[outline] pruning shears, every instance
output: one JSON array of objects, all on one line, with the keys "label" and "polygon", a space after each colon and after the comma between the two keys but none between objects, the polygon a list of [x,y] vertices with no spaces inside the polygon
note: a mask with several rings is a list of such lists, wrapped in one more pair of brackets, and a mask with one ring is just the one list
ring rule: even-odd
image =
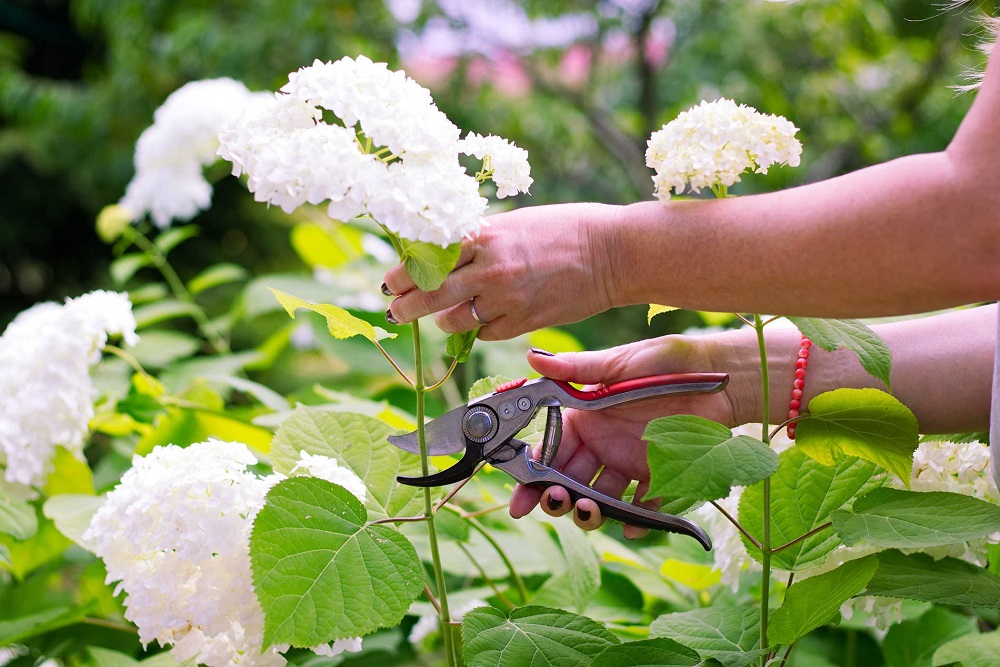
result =
[{"label": "pruning shears", "polygon": [[[599,410],[647,398],[720,392],[728,382],[728,375],[721,373],[691,373],[642,377],[608,385],[590,391],[577,389],[567,382],[544,378],[515,380],[497,387],[494,392],[477,398],[427,423],[425,428],[426,448],[430,455],[446,455],[464,452],[460,460],[445,470],[423,477],[397,476],[398,483],[420,487],[441,486],[459,482],[472,476],[484,462],[501,469],[522,484],[545,488],[556,484],[566,488],[573,502],[585,497],[595,502],[605,517],[642,527],[692,536],[707,550],[711,549],[711,539],[703,529],[685,518],[654,511],[613,498],[550,467],[559,445],[562,431],[561,408]],[[542,408],[548,410],[539,460],[531,459],[531,445],[515,437]],[[391,443],[408,452],[419,453],[418,435],[416,431],[408,434],[388,437]]]}]

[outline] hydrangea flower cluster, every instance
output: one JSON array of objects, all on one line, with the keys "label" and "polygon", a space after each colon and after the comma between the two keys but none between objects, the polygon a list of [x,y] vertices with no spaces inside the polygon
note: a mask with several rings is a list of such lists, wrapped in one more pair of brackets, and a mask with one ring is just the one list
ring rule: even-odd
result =
[{"label": "hydrangea flower cluster", "polygon": [[217,161],[218,133],[228,119],[245,108],[258,94],[252,93],[241,83],[228,78],[219,78],[188,83],[172,93],[154,113],[154,123],[140,135],[134,157],[135,174],[120,202],[137,219],[148,213],[159,228],[166,228],[174,219],[187,220],[210,206],[212,189],[202,172],[202,167]]},{"label": "hydrangea flower cluster", "polygon": [[497,185],[497,197],[501,199],[526,191],[532,182],[527,151],[518,147],[502,137],[492,135],[484,136],[474,133],[468,133],[460,143],[461,152],[483,160],[484,172],[491,173],[491,177]]},{"label": "hydrangea flower cluster", "polygon": [[[126,618],[136,624],[143,645],[155,640],[162,645],[172,645],[171,652],[180,662],[191,658],[210,667],[280,667],[287,663],[281,654],[288,646],[273,646],[263,651],[264,614],[253,589],[249,544],[253,521],[263,505],[268,490],[282,478],[281,474],[260,478],[247,468],[258,462],[243,443],[208,441],[183,448],[172,445],[156,448],[146,457],[137,457],[92,520],[83,538],[106,564],[108,583],[118,582],[115,593],[126,592]],[[350,471],[323,457],[305,457],[300,465],[314,473],[331,473],[334,483],[347,482],[352,493],[364,483]],[[322,656],[361,649],[361,639],[355,638],[311,649]]]},{"label": "hydrangea flower cluster", "polygon": [[[233,164],[233,175],[248,174],[248,187],[258,201],[273,203],[289,213],[305,203],[317,205],[328,201],[328,215],[342,221],[366,212],[388,229],[406,239],[448,245],[479,230],[485,222],[486,199],[479,195],[479,182],[459,164],[459,153],[489,155],[494,167],[491,175],[505,196],[526,191],[531,183],[526,152],[497,137],[478,138],[469,147],[461,142],[459,129],[436,107],[428,91],[401,72],[361,56],[327,63],[319,61],[292,74],[281,92],[251,106],[221,131],[219,154]],[[334,114],[343,125],[324,122],[324,111]]]},{"label": "hydrangea flower cluster", "polygon": [[135,345],[138,341],[130,302],[125,294],[106,291],[95,291],[67,301],[64,305],[49,302],[38,304],[19,314],[0,336],[0,421],[0,459],[6,481],[25,485],[42,486],[57,447],[61,446],[77,456],[81,454],[90,419],[94,416],[92,384],[88,370],[101,359],[101,350],[110,335],[121,335],[126,345]]},{"label": "hydrangea flower cluster", "polygon": [[746,105],[738,105],[732,100],[722,98],[713,102],[706,101],[686,111],[651,135],[646,153],[646,164],[656,172],[653,178],[656,196],[663,201],[669,200],[672,190],[679,195],[687,188],[696,193],[703,188],[729,187],[740,180],[741,174],[750,169],[765,174],[773,164],[799,165],[802,145],[794,136],[799,129],[782,116],[763,114]]}]

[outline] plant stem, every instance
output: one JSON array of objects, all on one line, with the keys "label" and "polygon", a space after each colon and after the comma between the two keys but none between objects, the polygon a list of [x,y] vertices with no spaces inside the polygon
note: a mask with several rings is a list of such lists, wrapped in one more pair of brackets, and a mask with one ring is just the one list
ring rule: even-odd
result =
[{"label": "plant stem", "polygon": [[125,229],[124,235],[147,255],[155,267],[160,271],[176,298],[192,307],[192,316],[204,336],[212,345],[216,352],[225,354],[230,352],[230,346],[211,322],[204,311],[197,303],[159,248],[134,227],[130,226]]},{"label": "plant stem", "polygon": [[728,511],[715,501],[708,501],[731,523],[753,544],[759,549],[763,549],[761,543],[752,536]]},{"label": "plant stem", "polygon": [[[763,479],[763,531],[761,543],[762,565],[760,636],[761,649],[768,648],[767,637],[769,608],[769,597],[771,562],[771,529],[770,520],[771,498],[770,477]],[[769,422],[770,408],[767,357],[764,335],[764,323],[759,314],[755,313],[753,319],[756,332],[760,356],[762,389],[762,440],[768,447],[770,443]],[[766,653],[761,659],[761,666],[765,667],[767,660]]]},{"label": "plant stem", "polygon": [[381,344],[376,340],[372,341],[378,349],[389,362],[406,383],[411,387],[415,387],[414,383],[398,365]]},{"label": "plant stem", "polygon": [[[440,612],[441,629],[448,667],[457,667],[455,648],[443,571],[438,544],[435,525],[435,509],[429,487],[424,487],[424,496],[425,514],[428,518],[426,522],[430,546]],[[413,320],[412,330],[415,364],[414,390],[416,395],[416,413],[417,431],[422,475],[426,477],[429,473],[428,451],[425,434],[425,389],[422,364],[419,320]]]},{"label": "plant stem", "polygon": [[794,539],[787,543],[777,547],[771,550],[772,553],[776,553],[792,546],[806,539],[811,536],[832,526],[832,522],[828,522],[816,527],[804,534]]}]

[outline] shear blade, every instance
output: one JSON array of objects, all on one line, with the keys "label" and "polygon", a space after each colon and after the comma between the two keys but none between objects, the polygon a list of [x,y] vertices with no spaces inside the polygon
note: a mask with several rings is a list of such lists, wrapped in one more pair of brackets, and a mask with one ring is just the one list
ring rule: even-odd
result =
[{"label": "shear blade", "polygon": [[[425,424],[425,437],[429,454],[434,456],[458,453],[466,449],[466,441],[462,428],[462,421],[467,410],[467,406],[461,406]],[[389,436],[388,441],[403,450],[414,454],[420,454],[419,443],[416,430],[405,435]]]}]

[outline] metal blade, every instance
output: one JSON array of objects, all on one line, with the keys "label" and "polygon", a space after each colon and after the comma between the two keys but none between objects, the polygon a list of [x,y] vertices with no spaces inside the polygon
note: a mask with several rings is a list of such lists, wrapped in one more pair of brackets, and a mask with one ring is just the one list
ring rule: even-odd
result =
[{"label": "metal blade", "polygon": [[[468,408],[463,405],[425,424],[425,435],[429,455],[444,455],[457,453],[463,451],[466,447],[466,441],[462,427],[462,421]],[[419,445],[416,431],[407,434],[398,436],[390,436],[388,439],[390,443],[410,453],[419,454]]]}]

